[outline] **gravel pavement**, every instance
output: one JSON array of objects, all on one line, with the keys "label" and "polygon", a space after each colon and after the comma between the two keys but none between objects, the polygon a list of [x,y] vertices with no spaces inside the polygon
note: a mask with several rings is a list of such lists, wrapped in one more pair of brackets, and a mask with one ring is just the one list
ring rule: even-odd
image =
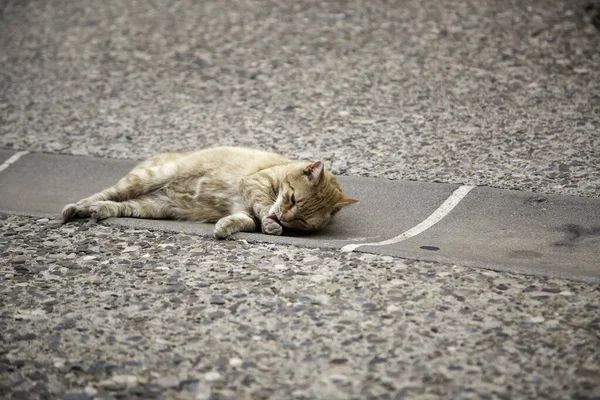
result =
[{"label": "gravel pavement", "polygon": [[207,238],[78,223],[63,226],[19,216],[4,216],[0,226],[1,276],[0,280],[2,344],[0,348],[1,388],[16,398],[51,398],[63,395],[64,399],[151,397],[194,399],[259,399],[438,398],[578,398],[597,398],[600,388],[600,304],[597,285],[547,278],[529,277],[427,262],[407,262],[389,257],[364,254],[351,254],[276,245],[247,245],[237,242],[214,242]]},{"label": "gravel pavement", "polygon": [[600,33],[593,22],[600,9],[598,0],[521,1],[478,0],[474,1],[311,1],[270,0],[154,1],[88,0],[4,1],[0,13],[0,148],[140,159],[160,151],[232,144],[278,150],[291,157],[322,159],[339,174],[474,184],[551,193],[600,196]]},{"label": "gravel pavement", "polygon": [[[141,159],[156,152],[228,144],[274,149],[294,158],[323,159],[337,174],[483,185],[547,193],[600,197],[600,4],[595,0],[467,1],[235,1],[7,0],[0,2],[0,149]],[[454,265],[289,246],[214,241],[203,237],[78,222],[60,226],[40,217],[1,215],[0,220],[0,397],[11,399],[173,398],[186,399],[404,399],[408,398],[485,399],[551,398],[598,399],[600,391],[600,286],[559,279],[500,273]]]}]

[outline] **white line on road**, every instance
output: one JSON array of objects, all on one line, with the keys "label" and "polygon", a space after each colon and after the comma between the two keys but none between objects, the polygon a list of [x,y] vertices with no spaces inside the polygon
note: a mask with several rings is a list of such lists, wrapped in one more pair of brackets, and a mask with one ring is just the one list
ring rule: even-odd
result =
[{"label": "white line on road", "polygon": [[9,158],[3,163],[0,166],[0,172],[8,168],[11,164],[15,163],[18,159],[25,155],[29,153],[30,152],[25,151],[21,151],[16,153]]},{"label": "white line on road", "polygon": [[417,235],[430,228],[446,216],[471,190],[476,187],[465,185],[458,188],[426,219],[412,228],[397,236],[387,240],[379,242],[356,244],[349,244],[342,247],[340,251],[347,252],[351,252],[362,246],[379,246],[397,243]]}]

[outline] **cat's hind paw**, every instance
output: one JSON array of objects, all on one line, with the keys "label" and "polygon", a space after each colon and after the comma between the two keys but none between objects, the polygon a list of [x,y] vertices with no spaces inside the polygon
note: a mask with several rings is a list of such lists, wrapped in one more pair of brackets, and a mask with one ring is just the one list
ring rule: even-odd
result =
[{"label": "cat's hind paw", "polygon": [[261,224],[262,232],[266,234],[273,235],[282,235],[283,231],[283,229],[281,225],[273,219],[266,217],[261,220]]},{"label": "cat's hind paw", "polygon": [[79,203],[76,204],[74,203],[72,204],[68,204],[63,208],[62,213],[62,222],[65,223],[72,219],[77,218],[84,218],[90,216],[90,212],[88,207],[84,207]]},{"label": "cat's hind paw", "polygon": [[65,223],[74,218],[77,214],[77,205],[75,204],[68,204],[63,208],[62,213],[62,222]]},{"label": "cat's hind paw", "polygon": [[114,216],[118,216],[118,207],[111,201],[99,201],[92,204],[89,208],[90,216],[91,218],[99,221]]}]

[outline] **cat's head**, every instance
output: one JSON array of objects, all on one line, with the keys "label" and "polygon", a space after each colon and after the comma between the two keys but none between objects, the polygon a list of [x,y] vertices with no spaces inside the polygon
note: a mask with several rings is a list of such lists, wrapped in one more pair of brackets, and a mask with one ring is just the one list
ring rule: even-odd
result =
[{"label": "cat's head", "polygon": [[269,217],[275,219],[284,227],[304,231],[314,231],[325,227],[340,210],[345,207],[358,201],[347,197],[342,194],[341,188],[335,176],[325,169],[321,160],[313,163],[294,163],[281,181],[276,202],[270,209]]}]

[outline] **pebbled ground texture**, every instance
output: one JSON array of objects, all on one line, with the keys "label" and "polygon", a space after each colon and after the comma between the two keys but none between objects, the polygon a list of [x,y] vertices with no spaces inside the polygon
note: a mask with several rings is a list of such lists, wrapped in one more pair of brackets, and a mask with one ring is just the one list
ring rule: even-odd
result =
[{"label": "pebbled ground texture", "polygon": [[0,227],[0,295],[2,299],[0,361],[1,390],[10,398],[54,398],[73,399],[103,398],[258,399],[436,398],[594,398],[600,389],[600,335],[600,305],[597,285],[548,278],[523,276],[428,262],[408,262],[384,256],[353,254],[276,245],[247,245],[237,242],[213,242],[206,238],[76,222],[64,225],[19,216],[2,216]]},{"label": "pebbled ground texture", "polygon": [[[600,195],[600,59],[599,6],[596,1],[425,1],[231,1],[7,0],[0,2],[0,149],[141,159],[157,152],[229,144],[273,149],[293,157],[324,160],[337,174],[474,184],[533,191],[596,197]],[[61,227],[45,219],[2,215],[0,227],[0,397],[81,399],[146,398],[215,399],[523,398],[594,399],[600,391],[599,320],[599,285],[363,254],[349,254],[291,246],[217,242],[200,237],[75,222]]]},{"label": "pebbled ground texture", "polygon": [[176,0],[149,2],[111,0],[101,1],[4,1],[0,13],[0,148],[139,159],[161,151],[231,144],[277,150],[291,157],[324,160],[337,174],[474,184],[542,192],[600,196],[600,33],[595,23],[599,7],[594,0],[528,1],[405,1],[400,4],[384,1],[192,1]]}]

